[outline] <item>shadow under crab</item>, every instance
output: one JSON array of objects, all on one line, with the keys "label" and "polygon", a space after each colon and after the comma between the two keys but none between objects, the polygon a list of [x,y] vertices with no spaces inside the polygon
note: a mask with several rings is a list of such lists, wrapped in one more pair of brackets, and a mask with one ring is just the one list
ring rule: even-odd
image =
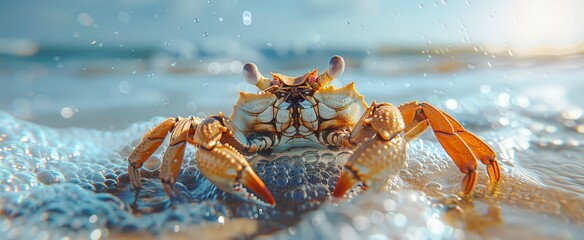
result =
[{"label": "shadow under crab", "polygon": [[[161,183],[155,171],[142,170],[142,191],[135,197],[128,184],[124,190],[113,194],[123,199],[135,201],[126,203],[132,206],[134,214],[139,215],[161,212],[168,208],[187,206],[194,203],[200,204],[205,202],[216,207],[221,214],[231,219],[236,218],[257,219],[263,225],[274,226],[270,227],[263,226],[264,231],[280,229],[286,226],[291,226],[300,220],[302,215],[316,209],[324,202],[331,199],[331,194],[338,180],[339,175],[350,154],[349,152],[337,152],[323,149],[303,148],[298,148],[282,153],[258,154],[249,159],[250,164],[259,177],[265,182],[267,188],[271,192],[278,204],[272,208],[258,205],[241,199],[217,188],[203,176],[194,163],[195,158],[185,162],[175,184],[180,191],[178,198],[171,199],[161,190]],[[188,149],[186,154],[194,157],[189,151],[195,149]],[[354,191],[359,191],[359,186],[355,186]],[[215,213],[210,218],[216,217]]]}]

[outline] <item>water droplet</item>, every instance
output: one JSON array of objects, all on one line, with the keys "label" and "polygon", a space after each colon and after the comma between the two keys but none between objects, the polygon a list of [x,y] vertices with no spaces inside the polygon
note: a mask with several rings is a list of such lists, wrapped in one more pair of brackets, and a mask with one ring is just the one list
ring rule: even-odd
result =
[{"label": "water droplet", "polygon": [[96,40],[93,40],[89,43],[92,45],[96,44]]},{"label": "water droplet", "polygon": [[582,125],[579,125],[575,128],[576,132],[580,133],[584,133],[584,124],[580,124]]},{"label": "water droplet", "polygon": [[362,231],[366,230],[369,226],[370,225],[370,221],[367,217],[359,215],[359,216],[354,217],[352,223],[353,227],[358,231]]},{"label": "water droplet", "polygon": [[466,0],[466,4],[468,5],[472,5],[471,4],[470,0]]},{"label": "water droplet", "polygon": [[197,18],[196,18],[192,21],[195,23],[199,23],[199,19]]},{"label": "water droplet", "polygon": [[239,61],[234,61],[230,64],[230,68],[231,72],[236,73],[241,73],[243,67],[243,63],[242,63]]},{"label": "water droplet", "polygon": [[102,238],[102,233],[100,229],[96,229],[92,231],[90,235],[91,240],[97,240]]},{"label": "water droplet", "polygon": [[242,18],[243,18],[242,20],[244,25],[250,25],[252,21],[252,16],[251,12],[246,10],[242,14]]},{"label": "water droplet", "polygon": [[499,123],[503,126],[507,126],[510,122],[510,120],[509,119],[505,117],[501,117],[499,120]]},{"label": "water droplet", "polygon": [[154,77],[154,73],[150,73],[149,75],[148,73],[148,77]]},{"label": "water droplet", "polygon": [[213,75],[217,75],[221,73],[222,69],[220,64],[216,62],[213,62],[208,65],[208,72]]},{"label": "water droplet", "polygon": [[90,223],[94,223],[97,222],[98,218],[98,216],[94,214],[95,215],[91,215],[88,220],[89,220]]},{"label": "water droplet", "polygon": [[457,108],[458,106],[458,104],[456,100],[454,99],[450,99],[446,100],[445,104],[447,108],[452,110]]},{"label": "water droplet", "polygon": [[570,120],[577,120],[581,118],[583,114],[584,111],[580,108],[576,106],[571,106],[561,114],[563,118]]},{"label": "water droplet", "polygon": [[223,20],[222,16],[221,18],[220,16],[218,19],[219,22],[222,22]]},{"label": "water droplet", "polygon": [[171,67],[176,67],[177,63],[176,62],[172,62],[174,63],[171,63]]},{"label": "water droplet", "polygon": [[209,35],[209,33],[208,32],[204,32],[202,35],[204,36],[202,37],[208,37]]},{"label": "water droplet", "polygon": [[442,235],[445,230],[445,227],[443,222],[435,218],[431,218],[427,221],[426,226],[432,233],[433,233],[439,236]]},{"label": "water droplet", "polygon": [[419,4],[418,6],[421,10],[422,9],[424,8],[423,4]]},{"label": "water droplet", "polygon": [[69,107],[65,107],[63,108],[62,108],[60,113],[62,117],[68,119],[73,117],[75,113],[76,112],[72,109],[74,108]]},{"label": "water droplet", "polygon": [[137,72],[138,71],[134,70],[132,72],[133,75],[137,74]]},{"label": "water droplet", "polygon": [[93,20],[91,16],[88,14],[83,12],[78,14],[78,19],[79,23],[83,25],[84,26],[88,27],[92,25],[93,24]]},{"label": "water droplet", "polygon": [[164,42],[164,44],[166,47],[170,46],[170,43],[168,42]]},{"label": "water droplet", "polygon": [[103,43],[99,43],[98,46],[98,47],[102,48],[100,47],[103,47]]},{"label": "water droplet", "polygon": [[267,42],[267,46],[269,47],[273,47],[271,46],[273,45],[271,41],[269,42]]},{"label": "water droplet", "polygon": [[130,93],[132,91],[133,87],[131,83],[127,81],[123,81],[119,84],[118,88],[121,93],[126,94]]},{"label": "water droplet", "polygon": [[407,223],[407,218],[404,214],[398,213],[399,214],[395,214],[393,218],[394,224],[398,227],[404,227]]},{"label": "water droplet", "polygon": [[444,5],[448,4],[447,3],[447,1],[445,0],[441,0],[441,3]]},{"label": "water droplet", "polygon": [[390,199],[386,199],[383,203],[383,207],[386,211],[391,212],[396,210],[397,206],[396,202],[394,200]]}]

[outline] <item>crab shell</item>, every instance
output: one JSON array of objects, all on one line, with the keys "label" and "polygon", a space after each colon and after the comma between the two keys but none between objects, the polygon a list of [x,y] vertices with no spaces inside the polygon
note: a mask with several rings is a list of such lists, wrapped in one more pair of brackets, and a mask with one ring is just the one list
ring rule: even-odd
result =
[{"label": "crab shell", "polygon": [[[305,96],[306,100],[304,108],[299,110],[299,116],[296,120],[291,112],[287,108],[287,104],[273,93],[264,91],[255,94],[240,92],[240,96],[233,108],[233,112],[230,118],[234,125],[238,126],[244,135],[252,133],[264,133],[276,135],[284,140],[291,140],[298,137],[293,136],[296,131],[303,135],[301,138],[310,140],[299,142],[312,147],[311,143],[318,143],[316,133],[333,128],[345,128],[350,131],[357,123],[363,113],[368,107],[364,100],[363,96],[358,93],[354,87],[354,82],[340,88],[335,88],[332,84],[316,90],[312,96]],[[300,78],[282,78],[284,84],[293,83],[298,85],[304,83],[297,80]],[[292,144],[275,150],[277,151],[296,146]],[[295,121],[300,121],[298,129],[293,126]]]}]

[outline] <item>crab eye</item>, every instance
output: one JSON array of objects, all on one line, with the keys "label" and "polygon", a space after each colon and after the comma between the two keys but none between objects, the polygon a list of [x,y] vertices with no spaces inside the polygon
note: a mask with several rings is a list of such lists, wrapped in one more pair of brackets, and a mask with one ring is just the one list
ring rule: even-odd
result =
[{"label": "crab eye", "polygon": [[327,70],[330,77],[334,79],[335,78],[339,76],[343,73],[345,67],[345,63],[342,57],[338,56],[334,56],[330,59],[329,64],[329,66]]},{"label": "crab eye", "polygon": [[260,81],[261,77],[261,72],[260,74],[256,65],[252,63],[248,63],[244,65],[243,70],[243,74],[246,81],[253,85],[255,85]]},{"label": "crab eye", "polygon": [[253,85],[256,85],[259,89],[264,90],[272,85],[269,79],[264,77],[259,71],[256,65],[252,63],[248,63],[246,64],[245,64],[242,70],[244,77],[246,81]]}]

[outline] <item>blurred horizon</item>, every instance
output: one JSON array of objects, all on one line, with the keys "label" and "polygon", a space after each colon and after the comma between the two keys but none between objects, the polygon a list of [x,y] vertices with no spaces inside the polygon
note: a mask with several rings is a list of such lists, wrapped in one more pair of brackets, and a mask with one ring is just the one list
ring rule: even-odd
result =
[{"label": "blurred horizon", "polygon": [[355,2],[349,1],[280,1],[276,3],[264,3],[244,1],[187,1],[130,0],[101,2],[56,0],[58,1],[18,1],[3,3],[0,13],[0,56],[33,56],[44,51],[70,49],[81,52],[94,49],[102,49],[105,53],[159,50],[176,53],[179,58],[194,58],[201,52],[220,53],[238,56],[250,54],[246,49],[267,50],[283,55],[287,54],[300,55],[317,50],[356,50],[380,54],[429,54],[442,52],[490,54],[516,56],[584,54],[584,29],[578,25],[584,18],[578,11],[584,8],[584,2],[573,0],[549,1],[477,1],[473,0],[457,1],[384,1],[372,0]]}]

